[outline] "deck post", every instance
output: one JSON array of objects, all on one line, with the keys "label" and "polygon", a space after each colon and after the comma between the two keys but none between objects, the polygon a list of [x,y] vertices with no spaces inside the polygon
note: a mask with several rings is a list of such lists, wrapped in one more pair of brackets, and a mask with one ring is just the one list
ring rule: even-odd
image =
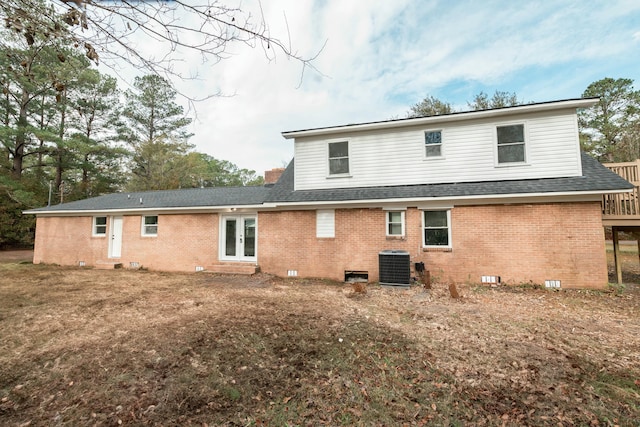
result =
[{"label": "deck post", "polygon": [[620,254],[618,234],[618,228],[614,226],[612,228],[613,245],[614,255],[614,260],[616,272],[616,279],[618,284],[622,284],[622,268],[621,264],[622,262]]}]

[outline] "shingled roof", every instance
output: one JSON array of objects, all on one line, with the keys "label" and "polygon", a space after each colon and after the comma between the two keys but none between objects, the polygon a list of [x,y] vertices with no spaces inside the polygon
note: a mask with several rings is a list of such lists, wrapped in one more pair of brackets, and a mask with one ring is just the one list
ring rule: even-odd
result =
[{"label": "shingled roof", "polygon": [[216,209],[228,207],[276,207],[282,204],[295,204],[300,205],[317,202],[364,202],[373,200],[398,199],[421,199],[494,196],[565,193],[604,193],[632,189],[633,185],[614,173],[586,154],[582,153],[582,164],[583,176],[576,177],[497,181],[397,186],[386,186],[351,188],[294,191],[294,160],[292,160],[276,184],[272,186],[252,187],[224,187],[141,192],[122,192],[26,211],[31,214],[88,212],[129,211],[188,209]]},{"label": "shingled roof", "polygon": [[450,198],[472,196],[493,196],[523,194],[558,193],[579,192],[604,193],[632,189],[633,185],[605,167],[585,153],[581,154],[583,176],[578,177],[514,180],[436,184],[397,186],[388,186],[294,191],[294,161],[291,162],[267,198],[266,202],[277,203],[336,202],[413,198]]},{"label": "shingled roof", "polygon": [[260,186],[253,187],[223,187],[133,192],[126,192],[116,193],[31,210],[25,213],[36,213],[71,211],[91,211],[128,210],[178,208],[218,208],[228,206],[251,205],[259,205],[263,204],[271,188]]}]

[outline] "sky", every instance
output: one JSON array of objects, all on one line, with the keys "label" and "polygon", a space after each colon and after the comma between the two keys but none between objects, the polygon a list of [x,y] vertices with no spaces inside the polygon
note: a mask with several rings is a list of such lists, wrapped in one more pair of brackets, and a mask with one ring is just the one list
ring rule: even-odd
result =
[{"label": "sky", "polygon": [[180,66],[184,75],[198,74],[198,80],[173,80],[179,91],[194,97],[219,93],[223,95],[196,103],[194,110],[185,99],[178,99],[194,118],[191,130],[196,150],[261,174],[270,168],[286,166],[293,156],[293,142],[282,137],[280,132],[405,117],[410,107],[428,96],[435,96],[462,111],[480,90],[491,95],[497,90],[516,93],[523,102],[542,102],[580,97],[590,83],[606,77],[632,79],[640,90],[640,1],[555,0],[533,1],[413,0],[262,0],[244,0],[239,7],[257,17],[263,15],[272,36],[291,44],[293,51],[305,58],[318,57],[312,62],[316,70],[309,69],[275,49],[252,48],[241,44],[228,46],[227,57],[218,63],[203,62],[198,55],[186,53]]}]

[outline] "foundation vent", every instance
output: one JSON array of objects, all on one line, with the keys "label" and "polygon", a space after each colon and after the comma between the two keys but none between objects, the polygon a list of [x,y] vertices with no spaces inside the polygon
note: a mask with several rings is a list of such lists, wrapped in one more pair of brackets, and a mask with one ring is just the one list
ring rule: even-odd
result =
[{"label": "foundation vent", "polygon": [[500,276],[481,276],[481,284],[497,285],[501,283],[501,279]]},{"label": "foundation vent", "polygon": [[558,289],[561,288],[561,281],[559,280],[545,280],[545,288],[554,288]]},{"label": "foundation vent", "polygon": [[368,272],[366,271],[362,271],[348,270],[346,271],[345,272],[345,282],[362,282],[367,283],[368,281]]}]

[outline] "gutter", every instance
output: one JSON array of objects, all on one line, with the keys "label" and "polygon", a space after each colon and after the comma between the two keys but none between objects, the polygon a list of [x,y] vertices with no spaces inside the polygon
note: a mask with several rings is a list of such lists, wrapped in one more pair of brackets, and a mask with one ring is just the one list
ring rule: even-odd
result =
[{"label": "gutter", "polygon": [[140,208],[99,209],[61,210],[28,210],[21,212],[24,214],[32,214],[38,216],[78,215],[80,214],[97,215],[105,214],[109,215],[116,214],[149,214],[158,212],[183,213],[200,213],[246,211],[259,209],[265,205],[260,204],[258,205],[236,205],[216,206],[164,207],[152,208],[154,207]]},{"label": "gutter", "polygon": [[38,216],[78,216],[85,215],[90,216],[97,215],[171,213],[222,213],[270,210],[280,210],[284,208],[294,208],[301,209],[317,207],[340,206],[358,206],[362,207],[388,205],[429,204],[462,202],[468,205],[476,203],[493,204],[500,204],[538,202],[542,199],[549,200],[563,198],[558,201],[595,201],[600,200],[603,194],[614,194],[631,193],[634,189],[621,189],[617,190],[548,192],[544,193],[519,193],[458,196],[393,198],[333,201],[320,201],[266,202],[262,204],[250,205],[207,206],[189,207],[141,208],[63,210],[31,210],[23,211],[23,214],[32,214]]},{"label": "gutter", "polygon": [[477,195],[461,196],[425,197],[396,198],[359,200],[299,202],[272,202],[264,205],[264,207],[277,208],[294,207],[317,206],[366,205],[397,204],[434,203],[445,202],[449,203],[461,201],[468,202],[464,204],[473,204],[474,201],[480,201],[486,203],[504,203],[509,204],[508,199],[515,199],[513,203],[522,203],[528,199],[538,199],[542,198],[549,199],[562,198],[562,202],[571,199],[574,201],[593,201],[600,200],[603,194],[610,194],[631,193],[634,189],[625,189],[621,190],[595,191],[529,193]]}]

